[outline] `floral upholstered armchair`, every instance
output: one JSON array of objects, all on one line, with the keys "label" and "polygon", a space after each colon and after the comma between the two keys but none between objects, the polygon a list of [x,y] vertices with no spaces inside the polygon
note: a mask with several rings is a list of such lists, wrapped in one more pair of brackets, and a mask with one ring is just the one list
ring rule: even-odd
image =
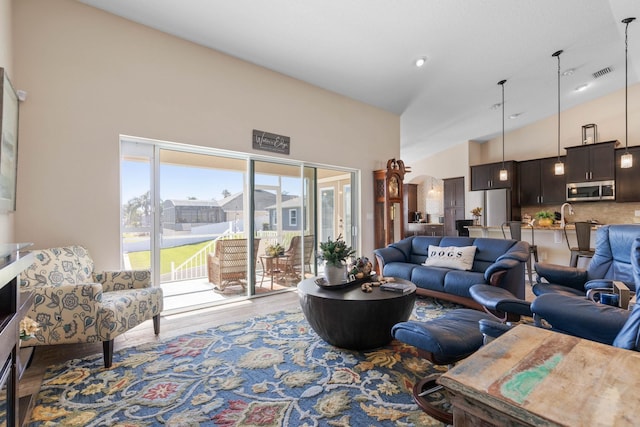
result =
[{"label": "floral upholstered armchair", "polygon": [[160,313],[163,308],[163,297],[162,288],[152,287],[150,270],[94,272],[94,263],[87,250],[81,246],[70,246],[33,251],[35,262],[22,273],[20,291],[33,291],[35,296],[33,306],[27,315],[38,322],[40,328],[32,337],[22,342],[22,346],[103,342],[104,366],[108,369],[112,363],[114,338],[148,319],[153,319],[154,333],[159,335],[160,323]]}]

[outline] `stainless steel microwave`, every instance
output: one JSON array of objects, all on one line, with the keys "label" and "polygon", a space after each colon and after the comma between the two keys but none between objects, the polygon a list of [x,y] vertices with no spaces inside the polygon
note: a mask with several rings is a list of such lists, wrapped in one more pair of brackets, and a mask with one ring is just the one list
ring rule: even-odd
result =
[{"label": "stainless steel microwave", "polygon": [[572,183],[566,185],[566,201],[587,201],[610,200],[615,200],[615,181],[611,180],[607,181]]}]

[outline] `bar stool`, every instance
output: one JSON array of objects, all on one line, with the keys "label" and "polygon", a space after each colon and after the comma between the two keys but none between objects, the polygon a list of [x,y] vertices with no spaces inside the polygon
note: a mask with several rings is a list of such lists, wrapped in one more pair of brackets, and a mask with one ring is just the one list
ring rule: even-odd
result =
[{"label": "bar stool", "polygon": [[[506,240],[507,238],[505,230],[506,225],[509,229],[511,239],[521,241],[522,239],[522,222],[518,221],[507,221],[501,225],[501,229],[504,237]],[[527,269],[529,281],[530,284],[533,284],[531,256],[532,254],[536,263],[538,262],[538,256],[537,245],[535,245],[534,236],[534,229],[531,225],[531,240],[529,248],[530,255],[527,260]]]},{"label": "bar stool", "polygon": [[465,219],[461,220],[456,220],[455,223],[456,229],[458,233],[458,236],[469,236],[469,231],[467,227],[473,225],[473,220],[468,220]]},{"label": "bar stool", "polygon": [[590,260],[593,256],[595,252],[595,249],[590,247],[591,234],[592,224],[589,222],[574,222],[575,228],[577,244],[577,248],[570,245],[565,225],[564,229],[564,233],[568,248],[571,252],[570,263],[570,267],[577,267],[578,263],[581,258],[586,258]]}]

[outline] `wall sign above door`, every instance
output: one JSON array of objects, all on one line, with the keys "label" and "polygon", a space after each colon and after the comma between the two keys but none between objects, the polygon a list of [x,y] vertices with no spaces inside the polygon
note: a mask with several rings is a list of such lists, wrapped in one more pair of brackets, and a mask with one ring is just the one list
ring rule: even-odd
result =
[{"label": "wall sign above door", "polygon": [[253,148],[254,149],[289,155],[290,153],[290,137],[270,133],[258,130],[253,130],[253,136],[252,140]]}]

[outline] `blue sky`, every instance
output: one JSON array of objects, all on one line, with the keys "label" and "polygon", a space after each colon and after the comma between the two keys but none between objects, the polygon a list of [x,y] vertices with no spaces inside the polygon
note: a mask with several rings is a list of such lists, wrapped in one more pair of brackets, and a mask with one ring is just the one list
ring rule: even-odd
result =
[{"label": "blue sky", "polygon": [[[161,199],[186,199],[190,197],[194,197],[199,200],[219,200],[223,198],[222,193],[226,189],[232,194],[242,191],[243,181],[243,176],[242,172],[214,169],[190,167],[171,165],[161,165],[160,182]],[[124,203],[149,191],[150,175],[150,167],[149,163],[130,161],[121,161],[122,199]],[[299,194],[299,178],[283,178],[283,190],[291,194]],[[277,185],[278,181],[276,176],[258,175],[255,183],[263,185]]]}]

